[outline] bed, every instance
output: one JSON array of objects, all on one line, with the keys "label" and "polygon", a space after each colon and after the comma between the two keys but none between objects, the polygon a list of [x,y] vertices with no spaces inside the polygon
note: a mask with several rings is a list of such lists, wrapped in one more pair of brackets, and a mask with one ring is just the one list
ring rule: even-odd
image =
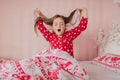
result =
[{"label": "bed", "polygon": [[107,69],[103,67],[92,63],[92,61],[81,61],[79,62],[80,66],[81,66],[85,68],[89,76],[89,80],[120,80],[120,73],[117,73]]},{"label": "bed", "polygon": [[89,80],[120,80],[120,24],[113,24],[108,33],[109,34],[104,33],[104,30],[100,29],[98,33],[98,37],[97,41],[98,45],[98,57],[95,58],[90,61],[81,61],[80,60],[79,65],[85,68],[89,76]]},{"label": "bed", "polygon": [[[116,72],[113,70],[112,70],[105,68],[106,67],[95,63],[94,64],[94,60],[98,58],[99,57],[96,58],[91,61],[79,61],[79,66],[85,69],[89,77],[90,78],[85,80],[120,80],[120,72]],[[7,62],[11,62],[14,60],[8,59],[7,60],[7,61],[3,59],[1,59],[1,63]],[[4,79],[3,79],[1,80],[6,80]],[[69,76],[68,74],[67,76]],[[66,80],[68,80],[67,78]]]}]

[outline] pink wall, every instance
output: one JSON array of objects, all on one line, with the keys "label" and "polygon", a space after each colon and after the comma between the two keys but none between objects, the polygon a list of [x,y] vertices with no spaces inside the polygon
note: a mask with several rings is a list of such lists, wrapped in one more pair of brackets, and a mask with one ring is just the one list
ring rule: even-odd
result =
[{"label": "pink wall", "polygon": [[27,58],[32,56],[36,54],[40,51],[48,48],[50,46],[49,45],[41,35],[38,37],[36,37],[36,36],[33,29],[34,22],[33,17],[33,12],[35,8],[39,8],[42,12],[50,17],[58,13],[60,14],[67,15],[73,10],[77,8],[85,7],[88,9],[89,15],[89,22],[87,30],[80,35],[74,42],[74,44],[75,58],[79,60],[88,60],[94,58],[97,54],[96,42],[95,40],[97,36],[97,32],[99,28],[102,28],[106,30],[107,32],[107,30],[113,22],[120,22],[120,15],[119,17],[120,11],[120,7],[111,0],[47,0],[49,1],[45,0],[0,0],[0,56],[5,57],[25,58]]}]

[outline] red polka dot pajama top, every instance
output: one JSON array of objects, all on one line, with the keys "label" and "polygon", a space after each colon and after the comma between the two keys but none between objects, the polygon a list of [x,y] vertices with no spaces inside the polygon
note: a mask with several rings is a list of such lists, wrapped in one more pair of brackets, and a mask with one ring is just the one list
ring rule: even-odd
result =
[{"label": "red polka dot pajama top", "polygon": [[50,43],[51,49],[60,49],[67,52],[72,56],[74,57],[73,52],[73,40],[79,35],[80,35],[81,32],[85,30],[87,26],[88,20],[87,18],[82,17],[82,19],[80,21],[79,25],[75,27],[76,28],[69,30],[71,31],[67,31],[60,37],[57,35],[48,31],[43,24],[43,21],[41,20],[40,19],[37,23],[38,29],[42,34],[46,40]]}]

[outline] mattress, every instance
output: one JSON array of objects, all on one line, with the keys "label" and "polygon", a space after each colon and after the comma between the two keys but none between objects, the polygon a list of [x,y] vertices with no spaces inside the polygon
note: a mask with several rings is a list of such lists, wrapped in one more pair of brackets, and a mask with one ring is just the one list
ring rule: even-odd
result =
[{"label": "mattress", "polygon": [[96,64],[91,63],[91,61],[81,61],[80,60],[79,65],[86,69],[87,73],[88,73],[89,77],[90,80],[120,80],[120,73],[117,73],[110,70],[104,68],[104,67],[96,65]]}]

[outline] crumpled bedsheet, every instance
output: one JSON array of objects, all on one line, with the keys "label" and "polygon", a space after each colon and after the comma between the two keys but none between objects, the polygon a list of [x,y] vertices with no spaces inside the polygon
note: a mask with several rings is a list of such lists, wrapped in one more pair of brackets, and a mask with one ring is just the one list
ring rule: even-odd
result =
[{"label": "crumpled bedsheet", "polygon": [[79,65],[77,60],[76,60],[66,52],[63,51],[58,49],[54,49],[52,50],[46,50],[39,53],[39,54],[32,57],[28,59],[18,60],[13,61],[9,61],[5,63],[0,63],[0,80],[88,80],[88,76],[86,70]]}]

